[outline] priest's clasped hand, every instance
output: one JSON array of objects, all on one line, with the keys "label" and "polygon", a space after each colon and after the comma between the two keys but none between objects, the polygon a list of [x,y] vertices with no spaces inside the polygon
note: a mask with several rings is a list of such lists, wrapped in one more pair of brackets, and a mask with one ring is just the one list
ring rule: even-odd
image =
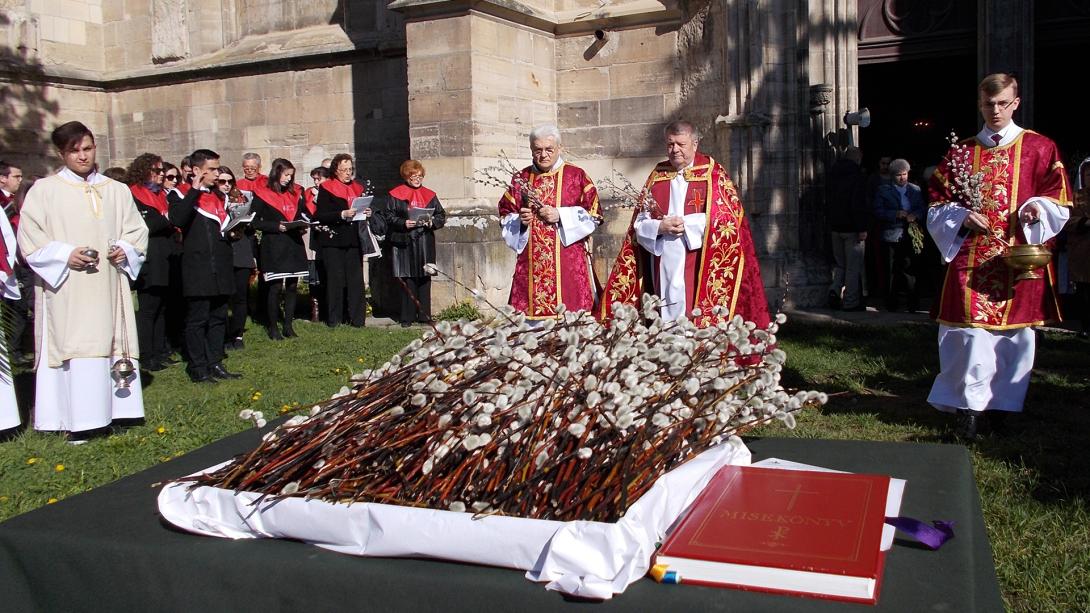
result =
[{"label": "priest's clasped hand", "polygon": [[660,223],[659,230],[660,235],[666,234],[674,236],[680,236],[684,234],[685,228],[684,218],[678,216],[664,216]]},{"label": "priest's clasped hand", "polygon": [[538,211],[538,216],[546,223],[552,224],[559,222],[559,213],[556,207],[548,205],[542,205]]}]

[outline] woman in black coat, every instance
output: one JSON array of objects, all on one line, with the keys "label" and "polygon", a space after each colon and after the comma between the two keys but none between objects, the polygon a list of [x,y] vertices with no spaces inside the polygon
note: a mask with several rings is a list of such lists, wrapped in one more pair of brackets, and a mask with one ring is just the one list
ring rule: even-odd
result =
[{"label": "woman in black coat", "polygon": [[[257,250],[255,232],[251,224],[240,224],[225,233],[231,244],[233,255],[232,261],[234,292],[229,301],[229,312],[225,340],[225,349],[242,349],[244,345],[243,337],[246,319],[250,310],[250,279],[253,271],[256,267],[256,254]],[[246,197],[237,186],[237,178],[231,169],[225,166],[220,166],[220,173],[216,183],[216,188],[226,195],[225,205],[232,221],[239,213],[237,208],[246,204]]]},{"label": "woman in black coat", "polygon": [[136,324],[140,349],[142,357],[141,366],[150,372],[165,369],[164,362],[171,352],[166,337],[165,305],[170,279],[170,258],[173,248],[173,239],[176,229],[167,217],[168,207],[164,185],[164,163],[159,155],[144,153],[135,158],[128,169],[126,178],[136,205],[142,216],[149,232],[148,246],[144,262],[134,286],[138,295],[139,310],[136,314]]},{"label": "woman in black coat", "polygon": [[[294,225],[290,222],[306,221],[302,189],[294,183],[295,168],[288,160],[279,158],[274,160],[266,183],[255,186],[253,205],[255,217],[252,225],[262,232],[260,255],[263,277],[268,285],[266,301],[266,324],[269,337],[274,340],[297,336],[292,327],[296,305],[298,280],[308,275],[308,263],[302,235],[306,225]],[[281,293],[283,297],[283,334],[279,330]]]},{"label": "woman in black coat", "polygon": [[402,282],[400,325],[408,328],[414,321],[431,322],[430,291],[430,276],[424,270],[425,264],[434,264],[436,254],[434,232],[445,224],[445,212],[435,193],[421,185],[426,172],[422,164],[415,160],[408,160],[401,165],[400,174],[405,183],[389,191],[386,207],[382,211],[387,231],[386,240],[391,246],[392,268],[393,276]]},{"label": "woman in black coat", "polygon": [[338,154],[333,159],[330,167],[333,176],[320,185],[316,203],[315,219],[320,225],[316,228],[326,277],[322,280],[326,289],[327,325],[334,327],[341,323],[347,296],[348,323],[356,327],[363,327],[365,323],[365,312],[361,246],[357,222],[352,222],[355,212],[351,207],[353,199],[363,195],[364,189],[360,183],[354,180],[355,170],[353,158],[346,154]]}]

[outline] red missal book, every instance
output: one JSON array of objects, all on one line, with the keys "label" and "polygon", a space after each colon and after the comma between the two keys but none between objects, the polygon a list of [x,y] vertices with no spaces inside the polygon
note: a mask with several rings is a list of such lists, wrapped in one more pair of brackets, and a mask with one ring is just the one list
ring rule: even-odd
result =
[{"label": "red missal book", "polygon": [[656,553],[652,574],[667,581],[739,588],[876,604],[884,565],[882,538],[890,480],[889,476],[765,468],[727,465],[720,469],[691,505],[690,509]]}]

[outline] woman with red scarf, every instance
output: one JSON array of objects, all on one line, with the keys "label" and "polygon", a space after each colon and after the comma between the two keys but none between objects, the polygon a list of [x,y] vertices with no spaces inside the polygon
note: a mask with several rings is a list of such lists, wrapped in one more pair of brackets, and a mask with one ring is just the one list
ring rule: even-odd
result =
[{"label": "woman with red scarf", "polygon": [[165,302],[170,282],[170,257],[173,247],[174,226],[168,218],[167,192],[164,188],[164,163],[160,156],[150,153],[144,153],[135,158],[127,170],[126,180],[132,193],[134,201],[148,228],[149,236],[146,258],[134,286],[137,292],[139,308],[136,314],[136,323],[142,367],[150,371],[157,371],[166,368],[164,362],[171,352],[166,338]]},{"label": "woman with red scarf", "polygon": [[393,276],[400,281],[402,288],[400,323],[401,327],[409,327],[414,321],[430,322],[430,277],[424,270],[425,264],[435,264],[435,244],[434,231],[445,225],[445,212],[435,193],[421,185],[426,171],[420,161],[408,160],[400,166],[400,174],[405,183],[391,190],[382,213],[388,229],[387,241],[391,246]]},{"label": "woman with red scarf", "polygon": [[[290,161],[280,158],[273,160],[267,181],[254,185],[253,211],[256,217],[251,225],[262,232],[260,251],[263,277],[268,285],[266,300],[266,325],[269,338],[275,340],[298,336],[293,329],[298,280],[308,275],[308,265],[302,235],[305,226],[289,227],[290,222],[306,220],[304,201],[301,187],[294,183],[295,168]],[[283,334],[279,331],[281,294],[283,294]]]},{"label": "woman with red scarf", "polygon": [[365,313],[361,245],[357,223],[352,221],[355,213],[351,206],[354,199],[364,194],[364,187],[354,179],[355,169],[352,155],[338,154],[333,159],[330,167],[333,176],[320,185],[316,203],[315,219],[321,224],[317,229],[321,258],[324,263],[327,311],[327,326],[334,327],[341,323],[347,294],[347,312],[349,325],[362,328],[365,323]]}]

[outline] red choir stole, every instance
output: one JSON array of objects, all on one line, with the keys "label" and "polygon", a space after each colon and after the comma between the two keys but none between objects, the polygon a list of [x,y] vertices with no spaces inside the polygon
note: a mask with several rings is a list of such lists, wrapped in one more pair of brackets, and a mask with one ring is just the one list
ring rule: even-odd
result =
[{"label": "red choir stole", "polygon": [[[685,272],[687,283],[686,314],[699,307],[702,314],[693,321],[699,327],[715,325],[720,319],[712,314],[712,307],[721,305],[729,308],[727,320],[736,314],[764,329],[770,321],[759,265],[742,204],[733,183],[722,166],[709,157],[698,152],[691,167],[683,171],[688,182],[684,214],[706,212],[706,225],[701,249],[686,252]],[[635,235],[636,209],[628,232],[607,281],[598,315],[605,322],[611,317],[613,302],[639,307],[642,293],[653,293],[655,289],[643,287],[646,279],[658,284],[659,258],[652,256],[640,247]],[[651,218],[660,219],[669,211],[670,181],[676,177],[677,172],[668,161],[657,164],[645,184],[654,199],[650,212]]]},{"label": "red choir stole", "polygon": [[[3,213],[8,214],[7,208],[14,201],[15,195],[6,195],[2,192],[0,192],[0,206],[4,209]],[[9,221],[13,231],[17,231],[20,216],[18,211],[12,211],[9,217]]]},{"label": "red choir stole", "polygon": [[[1018,219],[1018,207],[1031,197],[1043,197],[1060,206],[1070,207],[1071,192],[1058,149],[1053,141],[1028,129],[1009,145],[987,148],[973,138],[961,142],[969,148],[973,173],[984,173],[981,214],[986,216],[993,230],[991,235],[969,234],[946,269],[939,303],[932,310],[932,316],[944,325],[1002,330],[1033,326],[1060,319],[1056,290],[1055,263],[1050,263],[1041,279],[1015,281],[1015,272],[1005,265],[1002,257],[1008,245],[1024,244],[1026,240]],[[929,186],[929,201],[935,206],[958,201],[950,187],[954,177],[945,159],[932,176]],[[1044,243],[1054,252],[1053,239]]]},{"label": "red choir stole", "polygon": [[317,187],[312,189],[306,189],[304,192],[304,205],[307,212],[308,216],[314,216],[316,209]]},{"label": "red choir stole", "polygon": [[408,185],[403,184],[390,190],[389,194],[396,199],[408,202],[409,208],[427,208],[427,206],[436,195],[433,191],[422,186],[418,188],[414,188]]},{"label": "red choir stole", "polygon": [[259,173],[258,176],[253,180],[243,177],[236,180],[236,186],[239,190],[255,192],[258,188],[267,186],[268,180],[267,176]]},{"label": "red choir stole", "polygon": [[349,208],[355,198],[360,197],[363,193],[364,189],[362,185],[354,180],[346,184],[336,179],[328,179],[321,184],[319,190],[325,190],[332,195],[345,201],[346,203],[345,208]]},{"label": "red choir stole", "polygon": [[131,185],[130,190],[136,200],[147,206],[156,210],[161,214],[167,216],[168,205],[166,196],[167,192],[161,189],[159,193],[154,193],[144,185]]},{"label": "red choir stole", "polygon": [[228,217],[225,205],[225,199],[222,193],[218,193],[209,191],[202,191],[198,199],[198,214],[214,221],[220,226],[221,232],[228,222]]},{"label": "red choir stole", "polygon": [[[528,319],[551,319],[557,317],[557,308],[561,303],[569,311],[590,310],[594,308],[598,283],[589,264],[590,248],[586,238],[566,247],[562,243],[555,225],[545,223],[535,216],[527,230],[529,234],[526,248],[517,256],[509,302],[516,309],[526,314]],[[583,207],[595,220],[602,220],[597,191],[594,184],[583,170],[565,162],[547,173],[539,174],[532,165],[519,172],[517,176],[533,191],[542,203],[559,208],[573,206]],[[514,181],[501,198],[498,207],[501,218],[513,213],[517,214],[522,204],[523,188]]]},{"label": "red choir stole", "polygon": [[285,221],[294,221],[299,208],[300,190],[300,186],[293,184],[289,190],[284,192],[277,192],[269,188],[266,183],[255,187],[254,194],[271,207],[276,210],[284,217]]},{"label": "red choir stole", "polygon": [[[8,256],[9,252],[6,244],[6,240],[0,238],[0,272],[8,274],[12,274],[13,270],[8,261]],[[7,207],[14,199],[14,195],[9,197],[0,191],[0,206]],[[12,220],[10,224],[12,227],[13,233],[17,232],[17,226],[16,222],[18,215],[17,213],[12,215]],[[6,211],[0,213],[1,214],[6,214]]]},{"label": "red choir stole", "polygon": [[176,191],[180,196],[184,198],[189,192],[192,188],[191,184],[185,183],[180,183],[171,191]]}]

